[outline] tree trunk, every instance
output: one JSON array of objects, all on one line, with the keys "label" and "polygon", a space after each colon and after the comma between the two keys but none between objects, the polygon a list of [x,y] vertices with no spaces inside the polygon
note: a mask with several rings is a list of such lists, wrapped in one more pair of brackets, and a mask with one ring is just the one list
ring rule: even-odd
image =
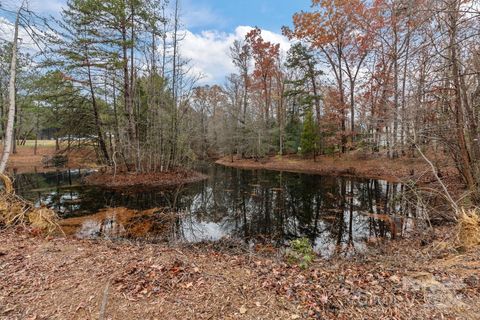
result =
[{"label": "tree trunk", "polygon": [[465,134],[465,116],[464,107],[462,99],[462,93],[460,79],[460,64],[457,49],[458,45],[457,40],[458,6],[457,1],[452,1],[449,7],[449,35],[450,39],[449,48],[450,59],[455,96],[454,100],[456,121],[456,137],[459,150],[460,163],[459,166],[461,168],[467,187],[472,194],[472,198],[478,201],[478,195],[477,184],[473,170],[471,160],[471,156],[467,146]]},{"label": "tree trunk", "polygon": [[89,86],[91,97],[92,106],[95,124],[96,132],[97,130],[98,139],[100,150],[104,159],[109,165],[110,159],[104,138],[101,126],[99,113],[96,99],[95,92],[93,87],[93,83],[90,66],[90,62],[88,56],[88,51],[86,48],[86,55],[87,53],[86,61],[88,69],[88,76]]},{"label": "tree trunk", "polygon": [[9,106],[7,124],[5,135],[4,147],[2,157],[0,161],[0,174],[4,174],[6,167],[11,151],[13,134],[14,126],[16,103],[16,94],[15,90],[16,76],[17,54],[18,46],[18,33],[19,25],[20,13],[23,8],[24,3],[23,2],[16,15],[13,44],[12,49],[12,55],[10,67],[10,75],[8,91],[9,91]]},{"label": "tree trunk", "polygon": [[398,126],[399,104],[399,67],[398,40],[397,23],[396,14],[397,13],[393,12],[394,17],[393,28],[393,33],[394,39],[393,50],[394,78],[394,99],[393,122],[392,145],[392,149],[391,158],[397,158],[398,156],[397,148]]}]

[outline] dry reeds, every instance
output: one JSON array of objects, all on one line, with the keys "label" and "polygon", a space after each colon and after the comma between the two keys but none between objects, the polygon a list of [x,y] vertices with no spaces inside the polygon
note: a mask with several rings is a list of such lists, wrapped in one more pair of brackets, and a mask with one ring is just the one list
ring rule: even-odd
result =
[{"label": "dry reeds", "polygon": [[43,207],[37,208],[31,203],[15,195],[12,182],[10,178],[4,174],[0,174],[0,181],[3,182],[3,190],[0,190],[0,226],[8,227],[17,226],[30,226],[41,230],[49,234],[56,230],[58,227],[57,220],[58,218],[56,214],[53,210]]},{"label": "dry reeds", "polygon": [[456,241],[458,245],[467,250],[475,247],[480,245],[480,211],[478,208],[468,209],[461,208],[457,214],[458,216],[458,221],[456,233]]}]

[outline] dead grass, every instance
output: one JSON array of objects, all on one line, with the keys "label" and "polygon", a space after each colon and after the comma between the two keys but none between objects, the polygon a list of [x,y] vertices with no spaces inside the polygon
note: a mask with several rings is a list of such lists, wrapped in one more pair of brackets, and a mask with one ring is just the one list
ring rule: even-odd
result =
[{"label": "dead grass", "polygon": [[435,244],[435,251],[450,252],[458,253],[461,252],[466,252],[480,248],[480,221],[479,208],[464,209],[463,207],[458,209],[456,216],[456,226],[453,228],[454,232],[449,233],[443,237],[443,239]]},{"label": "dead grass", "polygon": [[462,208],[459,213],[457,229],[456,236],[457,244],[463,248],[467,250],[471,249],[475,247],[480,246],[480,216],[479,209],[475,208],[467,210]]},{"label": "dead grass", "polygon": [[57,230],[61,230],[58,223],[59,218],[57,214],[51,209],[44,207],[39,208],[31,208],[28,213],[28,221],[29,225],[35,228],[39,229],[43,231],[47,234],[51,234]]},{"label": "dead grass", "polygon": [[0,179],[3,184],[3,188],[0,192],[0,227],[29,226],[49,234],[58,229],[58,216],[53,210],[43,207],[37,208],[31,203],[15,195],[11,180],[7,175],[0,174]]}]

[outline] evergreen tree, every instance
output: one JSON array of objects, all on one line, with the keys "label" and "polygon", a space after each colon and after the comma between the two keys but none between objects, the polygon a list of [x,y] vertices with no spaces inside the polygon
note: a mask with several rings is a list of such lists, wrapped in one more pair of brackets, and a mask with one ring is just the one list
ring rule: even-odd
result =
[{"label": "evergreen tree", "polygon": [[296,74],[294,78],[286,81],[289,87],[286,91],[286,95],[291,97],[296,98],[297,102],[301,107],[306,108],[315,107],[315,111],[318,123],[320,122],[321,106],[321,99],[320,86],[317,79],[324,73],[320,70],[317,70],[317,66],[318,62],[312,51],[300,43],[296,43],[288,52],[287,56],[287,60],[285,64],[292,74]]},{"label": "evergreen tree", "polygon": [[302,133],[303,125],[299,116],[297,115],[290,115],[285,130],[285,149],[287,153],[296,153],[300,145],[300,140]]},{"label": "evergreen tree", "polygon": [[301,154],[305,156],[309,155],[313,153],[314,159],[316,161],[316,154],[318,135],[318,131],[316,126],[311,108],[309,108],[306,113],[303,127],[303,131],[301,137],[301,144],[300,142],[301,150]]}]

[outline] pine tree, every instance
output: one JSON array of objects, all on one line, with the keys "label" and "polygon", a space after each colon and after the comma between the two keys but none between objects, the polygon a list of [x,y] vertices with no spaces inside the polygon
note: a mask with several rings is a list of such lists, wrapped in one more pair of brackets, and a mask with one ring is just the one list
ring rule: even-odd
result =
[{"label": "pine tree", "polygon": [[296,98],[302,107],[307,107],[314,106],[319,126],[321,110],[321,101],[322,99],[318,79],[323,73],[322,71],[317,69],[316,66],[319,63],[312,51],[300,43],[297,43],[292,46],[287,55],[287,60],[285,64],[292,74],[296,74],[295,78],[287,81],[290,89],[286,90],[286,95]]},{"label": "pine tree", "polygon": [[314,161],[316,161],[316,154],[318,135],[317,127],[316,127],[313,115],[311,108],[309,108],[306,113],[303,127],[303,131],[301,137],[301,144],[300,142],[301,150],[301,154],[305,156],[309,155],[313,153]]}]

